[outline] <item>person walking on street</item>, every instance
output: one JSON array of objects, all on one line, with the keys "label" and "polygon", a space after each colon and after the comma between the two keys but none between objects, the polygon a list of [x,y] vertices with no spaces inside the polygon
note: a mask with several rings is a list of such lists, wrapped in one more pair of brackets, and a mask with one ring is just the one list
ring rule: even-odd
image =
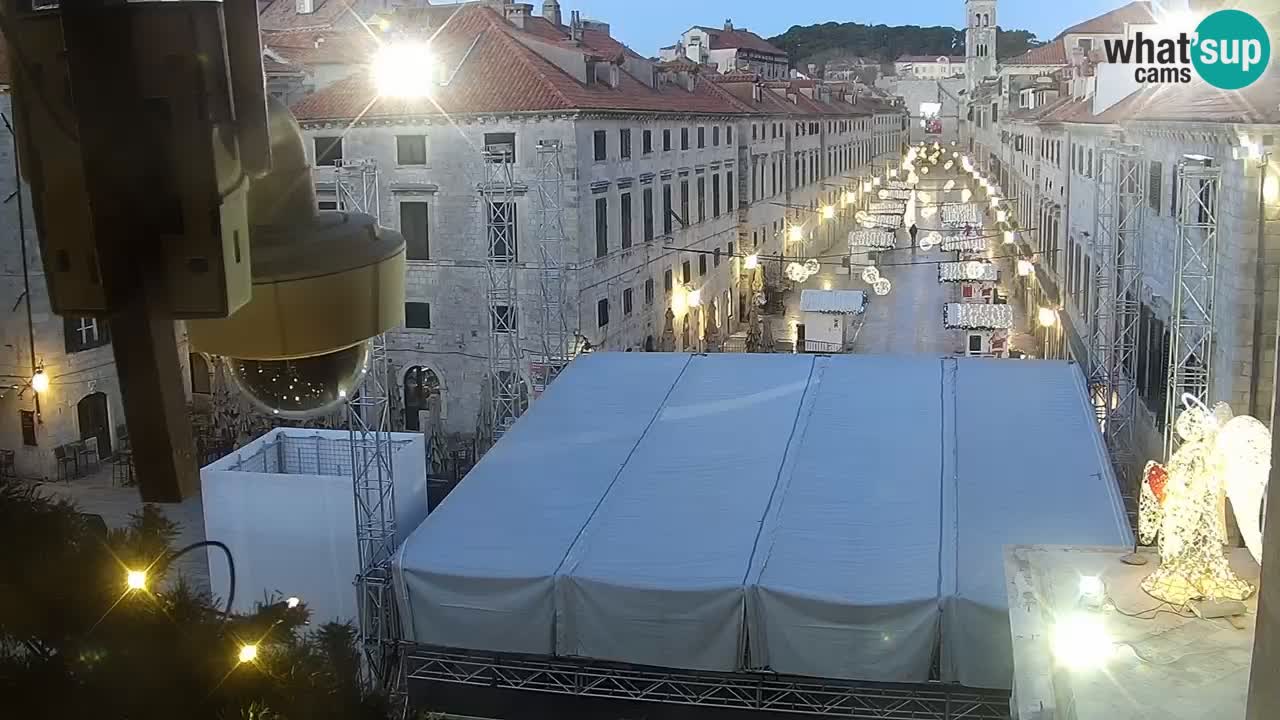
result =
[{"label": "person walking on street", "polygon": [[909,229],[909,233],[913,250],[916,246],[918,231],[918,226],[913,222]]}]

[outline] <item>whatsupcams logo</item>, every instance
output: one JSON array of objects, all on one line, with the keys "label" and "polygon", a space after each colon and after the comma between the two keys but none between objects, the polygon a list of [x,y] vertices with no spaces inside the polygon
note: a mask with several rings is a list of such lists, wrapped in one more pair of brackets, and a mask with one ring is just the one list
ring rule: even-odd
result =
[{"label": "whatsupcams logo", "polygon": [[1133,38],[1104,41],[1105,55],[1109,63],[1137,65],[1134,72],[1135,80],[1141,83],[1191,83],[1194,72],[1210,85],[1225,90],[1236,90],[1249,86],[1263,75],[1270,61],[1270,42],[1265,26],[1249,13],[1238,10],[1221,10],[1206,16],[1198,25],[1193,33],[1181,32],[1174,36],[1151,38],[1138,31]]}]

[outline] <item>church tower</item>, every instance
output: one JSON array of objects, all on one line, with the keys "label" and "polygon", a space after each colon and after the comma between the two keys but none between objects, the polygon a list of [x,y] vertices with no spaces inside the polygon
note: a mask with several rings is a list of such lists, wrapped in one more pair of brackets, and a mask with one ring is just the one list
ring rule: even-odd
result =
[{"label": "church tower", "polygon": [[971,91],[984,78],[996,75],[996,53],[997,31],[996,0],[966,0],[966,30],[965,34],[966,56],[966,72],[967,84]]}]

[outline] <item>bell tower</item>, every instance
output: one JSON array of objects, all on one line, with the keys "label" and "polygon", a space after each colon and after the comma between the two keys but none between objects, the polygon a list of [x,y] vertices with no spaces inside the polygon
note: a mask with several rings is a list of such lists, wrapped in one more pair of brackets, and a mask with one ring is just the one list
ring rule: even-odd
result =
[{"label": "bell tower", "polygon": [[996,53],[997,31],[996,0],[966,0],[966,29],[965,34],[967,86],[971,90],[985,78],[996,74]]}]

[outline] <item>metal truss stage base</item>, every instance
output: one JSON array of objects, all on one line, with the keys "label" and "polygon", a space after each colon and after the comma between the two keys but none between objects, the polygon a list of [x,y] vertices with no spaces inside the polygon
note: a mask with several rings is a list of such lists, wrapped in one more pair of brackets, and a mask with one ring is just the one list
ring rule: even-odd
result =
[{"label": "metal truss stage base", "polygon": [[869,720],[1007,720],[1011,716],[1008,691],[974,689],[936,683],[901,685],[857,682],[748,673],[726,674],[682,671],[560,659],[489,655],[460,650],[409,646],[406,659],[410,695],[415,694],[415,684],[428,683],[623,701],[638,701],[743,711],[756,711]]}]

